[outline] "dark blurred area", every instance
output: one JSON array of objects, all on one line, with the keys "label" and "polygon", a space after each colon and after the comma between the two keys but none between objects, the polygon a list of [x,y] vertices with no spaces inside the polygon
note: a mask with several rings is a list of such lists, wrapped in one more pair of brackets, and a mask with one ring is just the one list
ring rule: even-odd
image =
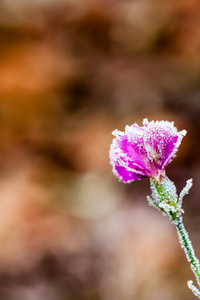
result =
[{"label": "dark blurred area", "polygon": [[194,185],[189,195],[184,200],[184,221],[196,250],[196,254],[200,258],[200,39],[200,9],[198,0],[122,0],[37,0],[33,1],[19,0],[0,0],[0,300],[7,300],[172,300],[191,300],[195,298],[187,287],[186,281],[194,278],[183,252],[179,245],[174,226],[157,211],[147,205],[146,197],[150,192],[148,179],[125,185],[118,181],[112,173],[108,155],[113,129],[124,130],[125,125],[136,122],[141,126],[143,118],[174,121],[179,130],[186,129],[187,133],[175,159],[167,168],[167,174],[175,183],[179,193],[188,178],[194,177]]}]

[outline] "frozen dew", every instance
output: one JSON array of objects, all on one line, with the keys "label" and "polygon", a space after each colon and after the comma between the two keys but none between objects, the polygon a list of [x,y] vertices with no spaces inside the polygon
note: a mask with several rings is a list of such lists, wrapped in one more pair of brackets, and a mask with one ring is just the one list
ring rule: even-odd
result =
[{"label": "frozen dew", "polygon": [[159,211],[160,209],[160,208],[158,204],[149,196],[147,196],[147,200],[150,206],[151,206],[158,209]]},{"label": "frozen dew", "polygon": [[177,202],[177,193],[176,188],[173,182],[172,182],[167,176],[165,180],[163,180],[163,188],[166,192],[167,190],[167,194],[169,198],[176,202]]},{"label": "frozen dew", "polygon": [[191,290],[195,296],[197,296],[200,300],[200,292],[198,288],[197,288],[193,285],[193,281],[191,280],[187,282],[189,290],[190,288]]},{"label": "frozen dew", "polygon": [[166,202],[162,202],[160,203],[159,204],[159,208],[163,209],[163,210],[166,214],[170,216],[170,212],[175,213],[176,211],[175,207],[171,206],[173,205],[167,204]]},{"label": "frozen dew", "polygon": [[181,218],[177,221],[176,226],[180,244],[181,246],[184,250],[186,257],[191,266],[191,268],[195,276],[198,283],[200,282],[200,265],[199,261],[196,256],[191,242],[188,234],[184,227],[182,220],[182,218]]},{"label": "frozen dew", "polygon": [[173,221],[178,217],[181,211],[181,210],[178,205],[178,199],[176,191],[176,188],[173,182],[167,177],[166,177],[162,180],[161,184],[159,184],[154,180],[152,178],[150,185],[152,193],[151,198],[152,196],[152,199],[150,203],[150,205],[155,206],[159,209]]},{"label": "frozen dew", "polygon": [[186,185],[182,190],[179,196],[179,204],[181,208],[182,205],[182,201],[185,195],[189,193],[189,191],[193,184],[193,180],[192,179],[188,179],[190,180],[187,180]]},{"label": "frozen dew", "polygon": [[159,204],[162,200],[162,196],[161,196],[156,188],[155,182],[152,180],[150,182],[150,186],[152,194],[152,198],[154,199],[155,203]]}]

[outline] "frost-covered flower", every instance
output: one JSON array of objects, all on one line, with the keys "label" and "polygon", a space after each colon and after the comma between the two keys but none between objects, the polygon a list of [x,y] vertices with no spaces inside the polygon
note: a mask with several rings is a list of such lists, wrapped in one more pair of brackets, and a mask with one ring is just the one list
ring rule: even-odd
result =
[{"label": "frost-covered flower", "polygon": [[112,133],[115,137],[111,145],[109,154],[114,173],[118,178],[124,182],[130,182],[145,177],[152,178],[159,182],[165,175],[165,168],[170,161],[174,158],[182,139],[187,134],[185,130],[178,132],[173,122],[163,121],[149,122],[144,118],[142,127],[138,126],[136,123],[130,126],[125,126],[125,132],[123,132],[116,130]]}]

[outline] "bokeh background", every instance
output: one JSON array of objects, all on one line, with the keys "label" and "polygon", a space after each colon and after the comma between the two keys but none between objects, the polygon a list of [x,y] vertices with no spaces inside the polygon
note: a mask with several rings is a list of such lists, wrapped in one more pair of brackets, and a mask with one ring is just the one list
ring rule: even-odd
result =
[{"label": "bokeh background", "polygon": [[200,257],[200,38],[200,8],[198,0],[55,0],[0,0],[0,300],[143,300],[189,300],[196,299],[187,287],[186,281],[194,278],[179,243],[174,226],[156,210],[148,206],[146,196],[150,193],[148,179],[125,185],[119,182],[112,173],[108,155],[110,144],[112,140],[111,132],[115,129],[123,130],[125,125],[136,122],[141,126],[143,118],[174,121],[179,130],[186,129],[188,133],[182,143],[176,158],[167,168],[167,175],[175,182],[179,193],[188,178],[194,177],[194,185],[189,195],[184,200],[184,221],[194,245],[198,257]]}]

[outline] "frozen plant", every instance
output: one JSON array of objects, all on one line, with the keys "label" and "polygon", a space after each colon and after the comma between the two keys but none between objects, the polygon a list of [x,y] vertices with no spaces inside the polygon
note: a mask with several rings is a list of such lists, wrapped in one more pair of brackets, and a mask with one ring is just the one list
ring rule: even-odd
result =
[{"label": "frozen plant", "polygon": [[[151,197],[147,197],[149,204],[162,211],[163,214],[169,217],[171,221],[176,227],[181,247],[183,248],[192,270],[196,278],[199,287],[200,289],[200,265],[199,261],[196,257],[193,247],[187,232],[184,227],[182,219],[183,210],[182,207],[182,201],[184,196],[189,193],[189,191],[192,185],[192,179],[189,179],[178,197],[174,183],[165,175],[165,168],[172,160],[176,155],[177,150],[181,143],[182,139],[186,134],[185,130],[178,132],[173,122],[163,121],[149,122],[144,118],[142,127],[138,126],[136,123],[130,126],[125,126],[125,132],[123,132],[116,130],[112,133],[115,137],[112,142],[109,153],[110,157],[110,161],[113,168],[113,172],[119,179],[125,183],[129,183],[135,180],[140,179],[145,177],[150,179]],[[200,299],[200,290],[194,286],[192,280],[188,281],[188,286],[196,296]]]}]

